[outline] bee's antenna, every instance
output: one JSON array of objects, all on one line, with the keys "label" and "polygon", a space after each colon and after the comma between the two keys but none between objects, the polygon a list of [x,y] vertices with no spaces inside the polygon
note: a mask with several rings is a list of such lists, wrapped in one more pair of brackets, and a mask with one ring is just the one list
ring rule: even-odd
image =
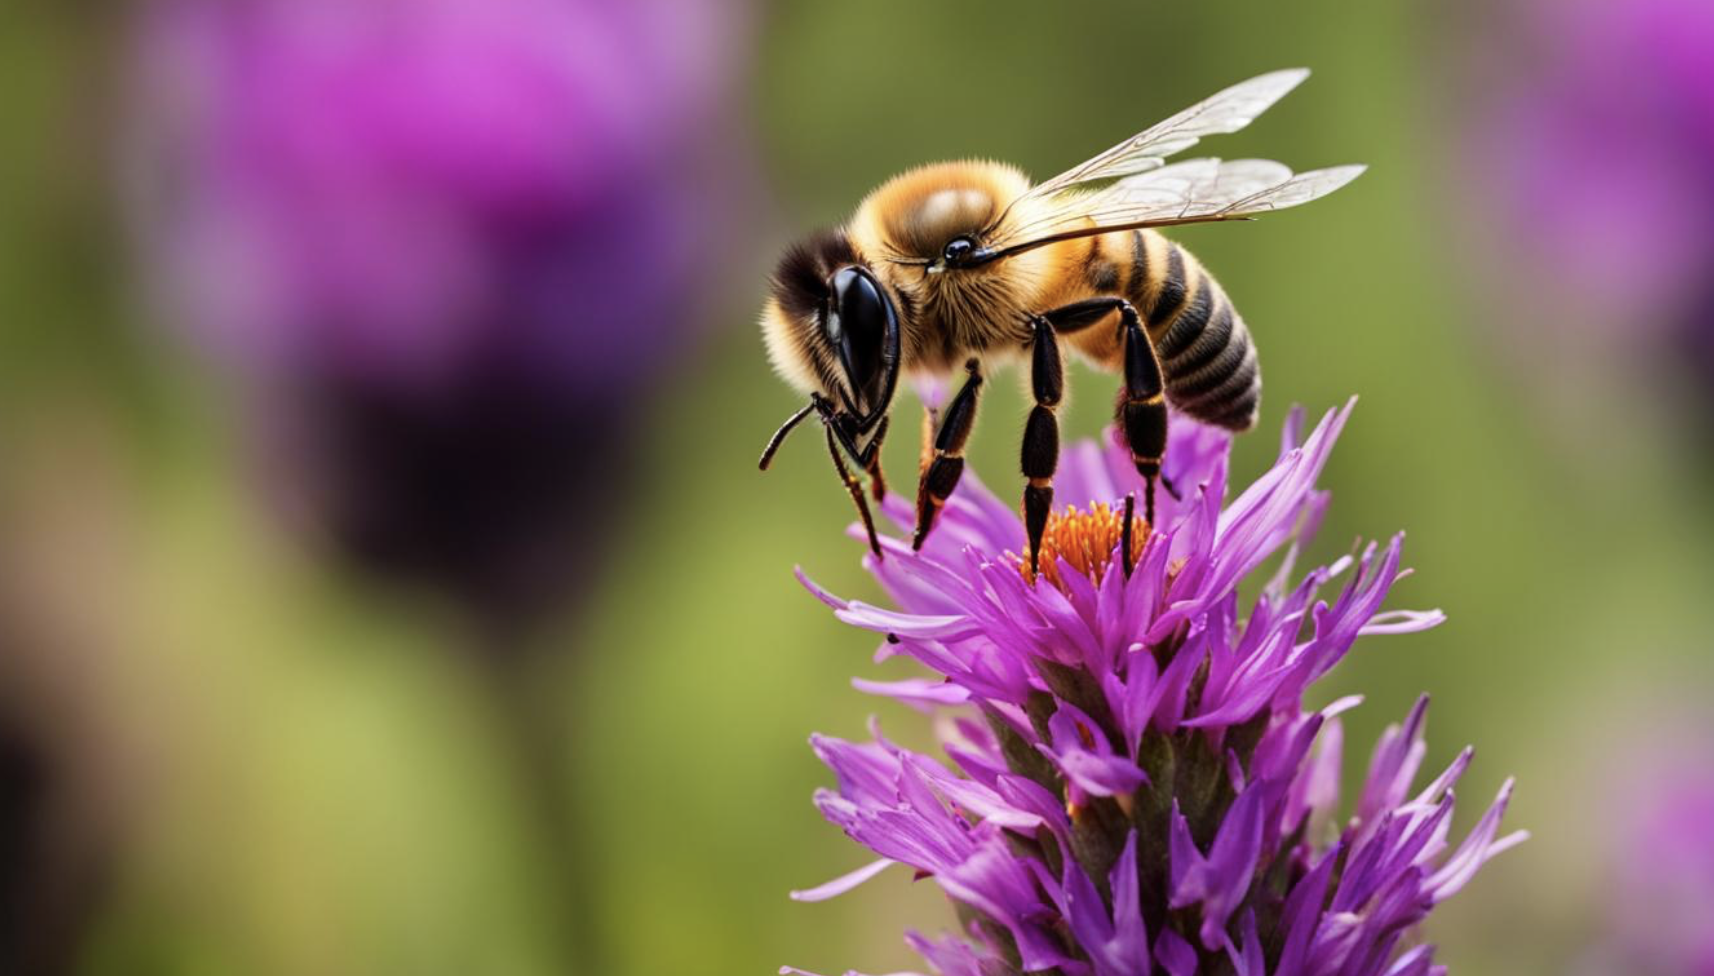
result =
[{"label": "bee's antenna", "polygon": [[775,454],[791,431],[819,405],[813,397],[811,402],[788,418],[773,435],[767,444],[759,462],[759,469],[763,471],[767,470]]}]

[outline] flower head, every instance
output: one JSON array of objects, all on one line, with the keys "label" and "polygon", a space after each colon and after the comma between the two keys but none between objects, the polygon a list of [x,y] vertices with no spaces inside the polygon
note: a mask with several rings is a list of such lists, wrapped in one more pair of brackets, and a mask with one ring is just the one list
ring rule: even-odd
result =
[{"label": "flower head", "polygon": [[153,0],[138,7],[131,154],[141,251],[170,322],[229,377],[297,512],[367,564],[431,581],[505,616],[521,601],[549,605],[603,521],[587,513],[604,505],[633,431],[634,406],[679,357],[708,302],[701,294],[719,263],[709,245],[736,196],[720,147],[736,145],[721,117],[732,74],[738,11],[676,0]]},{"label": "flower head", "polygon": [[[1156,526],[1133,524],[1130,559],[1122,552],[1124,497],[1143,486],[1125,450],[1084,442],[1063,457],[1055,494],[1080,503],[1055,514],[1039,577],[1017,555],[1025,535],[1018,517],[971,478],[950,503],[923,551],[885,539],[883,560],[865,559],[897,608],[842,599],[804,582],[844,622],[885,635],[877,657],[910,656],[938,678],[857,683],[859,688],[944,714],[945,763],[882,738],[860,743],[818,736],[812,743],[838,782],[815,797],[822,814],[882,859],[798,898],[810,901],[839,893],[899,862],[936,881],[958,907],[963,930],[938,942],[913,935],[909,941],[937,971],[954,976],[1045,970],[1109,976],[1231,971],[1246,976],[1429,973],[1433,949],[1403,942],[1435,904],[1459,890],[1485,861],[1523,836],[1497,836],[1511,783],[1462,842],[1448,841],[1454,786],[1471,759],[1469,750],[1424,788],[1413,788],[1422,758],[1426,698],[1379,742],[1353,816],[1337,825],[1340,715],[1356,698],[1306,712],[1304,690],[1339,661],[1360,635],[1418,631],[1440,622],[1439,612],[1380,611],[1401,570],[1399,537],[1293,579],[1297,553],[1321,519],[1329,497],[1314,486],[1351,408],[1331,413],[1300,443],[1301,415],[1287,425],[1280,457],[1267,473],[1225,506],[1228,435],[1177,417],[1167,463],[1172,481],[1196,489],[1159,506]],[[1279,566],[1243,615],[1237,588],[1283,552]],[[886,511],[903,526],[913,513],[895,499]]]},{"label": "flower head", "polygon": [[1531,289],[1564,304],[1568,313],[1545,316],[1555,343],[1565,343],[1567,327],[1582,326],[1602,350],[1673,356],[1672,362],[1714,375],[1714,294],[1705,271],[1714,256],[1714,61],[1706,55],[1714,41],[1714,8],[1701,0],[1534,0],[1509,7],[1514,22],[1486,34],[1492,39],[1488,67],[1472,72],[1484,94],[1475,115],[1471,184],[1484,193],[1482,218],[1509,233],[1504,252],[1512,268],[1534,273],[1551,287]]},{"label": "flower head", "polygon": [[1583,974],[1621,972],[1647,976],[1712,976],[1714,970],[1714,868],[1714,732],[1694,712],[1681,718],[1663,715],[1663,702],[1672,696],[1660,693],[1651,700],[1650,733],[1623,738],[1614,754],[1588,768],[1590,794],[1603,798],[1595,804],[1600,832],[1595,848],[1602,858],[1603,908],[1593,939],[1574,971]]},{"label": "flower head", "polygon": [[[137,165],[159,181],[144,185],[144,226],[179,325],[241,369],[274,374],[333,368],[398,388],[455,385],[460,366],[503,344],[557,382],[611,392],[651,365],[676,321],[679,284],[699,257],[708,212],[686,172],[717,111],[730,39],[708,9],[678,0],[242,0],[150,0],[138,22]],[[602,356],[590,356],[586,336],[601,323]]]}]

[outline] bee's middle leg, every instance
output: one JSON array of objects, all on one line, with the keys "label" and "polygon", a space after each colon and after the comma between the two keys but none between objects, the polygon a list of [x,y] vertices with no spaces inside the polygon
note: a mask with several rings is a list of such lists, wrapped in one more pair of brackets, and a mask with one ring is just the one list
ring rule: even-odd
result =
[{"label": "bee's middle leg", "polygon": [[962,474],[964,464],[963,452],[974,425],[978,402],[978,392],[983,381],[978,361],[972,357],[966,364],[968,378],[947,407],[933,446],[932,456],[928,457],[920,477],[917,498],[917,522],[913,539],[913,549],[921,549],[937,515],[954,489]]}]

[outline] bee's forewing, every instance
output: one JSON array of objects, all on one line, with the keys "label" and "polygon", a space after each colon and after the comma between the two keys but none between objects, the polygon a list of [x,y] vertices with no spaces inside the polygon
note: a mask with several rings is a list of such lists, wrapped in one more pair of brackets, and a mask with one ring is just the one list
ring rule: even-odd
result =
[{"label": "bee's forewing", "polygon": [[1234,85],[1170,117],[1081,164],[1033,188],[1029,195],[1048,195],[1070,189],[1077,184],[1111,180],[1162,167],[1165,158],[1188,149],[1205,136],[1240,131],[1309,76],[1309,70],[1300,68],[1275,71]]},{"label": "bee's forewing", "polygon": [[1290,69],[1263,75],[1227,89],[1029,191],[1008,207],[987,245],[997,251],[1017,251],[1058,239],[1124,229],[1243,218],[1308,203],[1347,184],[1365,169],[1361,166],[1342,166],[1296,174],[1280,162],[1258,159],[1225,161],[1209,158],[1166,164],[1165,158],[1197,143],[1203,136],[1240,130],[1309,76],[1306,69]]}]

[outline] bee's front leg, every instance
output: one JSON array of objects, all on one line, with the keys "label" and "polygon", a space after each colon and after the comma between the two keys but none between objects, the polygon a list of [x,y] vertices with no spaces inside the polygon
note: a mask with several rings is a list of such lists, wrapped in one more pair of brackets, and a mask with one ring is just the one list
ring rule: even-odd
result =
[{"label": "bee's front leg", "polygon": [[978,403],[978,392],[983,381],[978,360],[971,358],[965,365],[969,377],[947,407],[933,446],[933,452],[920,477],[917,498],[917,522],[913,539],[913,549],[921,550],[936,517],[960,479],[964,467],[963,452],[974,425]]},{"label": "bee's front leg", "polygon": [[864,466],[871,479],[871,488],[875,501],[880,502],[885,499],[887,487],[881,463],[881,453],[891,416],[883,417],[866,451],[866,461]]},{"label": "bee's front leg", "polygon": [[863,523],[871,550],[877,559],[882,558],[882,552],[872,515],[860,481],[847,467],[841,454],[841,444],[835,433],[835,426],[830,423],[826,425],[826,437],[828,449],[836,471],[851,497]]}]

